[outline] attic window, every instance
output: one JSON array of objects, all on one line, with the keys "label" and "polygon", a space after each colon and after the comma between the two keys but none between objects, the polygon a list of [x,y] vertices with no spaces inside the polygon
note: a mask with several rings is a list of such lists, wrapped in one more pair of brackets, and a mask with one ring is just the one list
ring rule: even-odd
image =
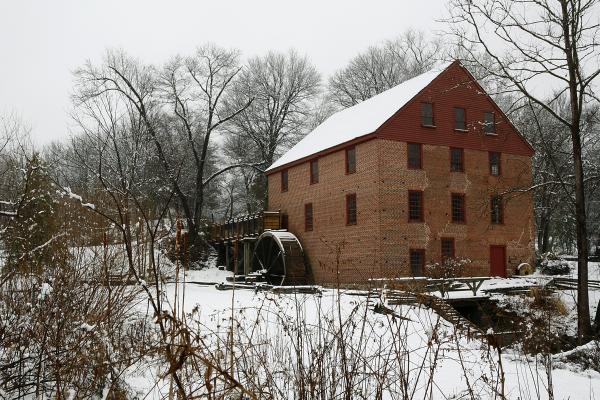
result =
[{"label": "attic window", "polygon": [[310,161],[310,184],[315,184],[319,182],[319,170],[318,159],[317,159]]},{"label": "attic window", "polygon": [[496,134],[495,125],[495,116],[493,112],[485,112],[484,115],[484,124],[483,122],[484,133],[489,134]]},{"label": "attic window", "polygon": [[433,109],[433,104],[424,102],[422,103],[421,104],[421,123],[423,126],[432,127],[434,126]]},{"label": "attic window", "polygon": [[356,172],[356,150],[354,146],[353,147],[347,148],[345,152],[346,157],[345,158],[345,164],[346,174],[351,174]]},{"label": "attic window", "polygon": [[281,172],[281,191],[283,192],[287,192],[288,190],[288,170],[284,170],[282,171]]},{"label": "attic window", "polygon": [[466,131],[466,112],[464,108],[455,107],[454,109],[454,113],[455,119],[454,128],[455,130],[459,130]]}]

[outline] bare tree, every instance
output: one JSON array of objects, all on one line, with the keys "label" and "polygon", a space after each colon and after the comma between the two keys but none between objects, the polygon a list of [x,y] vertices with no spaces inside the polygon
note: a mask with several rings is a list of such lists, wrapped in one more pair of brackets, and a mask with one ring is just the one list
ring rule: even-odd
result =
[{"label": "bare tree", "polygon": [[[313,102],[318,94],[320,86],[320,77],[316,69],[307,58],[299,55],[294,51],[290,51],[286,54],[270,52],[266,56],[251,58],[236,82],[235,89],[228,103],[231,110],[240,110],[246,103],[248,98],[254,99],[251,105],[233,119],[229,129],[231,135],[227,145],[231,156],[249,159],[260,164],[264,168],[269,167],[280,153],[297,142],[306,131],[312,112]],[[264,195],[264,176],[260,174],[262,188],[258,191]],[[240,147],[240,140],[248,145]],[[235,149],[242,150],[234,155]]]},{"label": "bare tree", "polygon": [[[135,112],[154,146],[157,159],[187,221],[191,256],[195,259],[199,258],[204,248],[204,242],[201,235],[203,209],[206,191],[212,181],[224,172],[243,165],[230,165],[213,172],[208,169],[212,137],[217,130],[248,106],[250,99],[240,105],[239,109],[227,111],[221,106],[234,79],[240,71],[237,52],[223,49],[213,46],[200,47],[194,56],[184,59],[179,57],[166,65],[160,73],[153,66],[145,66],[121,52],[108,52],[103,65],[97,67],[89,63],[76,72],[77,82],[76,102],[83,103],[107,92],[116,93],[129,104],[130,109]],[[188,188],[184,185],[182,177],[194,177]],[[190,151],[175,152],[182,149]]]},{"label": "bare tree", "polygon": [[443,58],[441,41],[437,39],[431,39],[423,31],[408,30],[396,39],[387,41],[380,45],[370,47],[364,52],[354,57],[346,67],[336,72],[329,80],[329,94],[332,102],[339,107],[346,108],[368,99],[430,69],[435,62]]},{"label": "bare tree", "polygon": [[[571,240],[574,236],[574,220],[569,218],[572,214],[572,203],[570,199],[573,194],[573,187],[567,183],[569,174],[572,169],[572,157],[570,157],[570,135],[567,129],[559,122],[542,109],[533,105],[522,108],[512,114],[513,121],[530,143],[537,150],[532,161],[536,225],[537,231],[537,248],[540,255],[559,249],[563,251],[573,251],[575,240]],[[561,101],[557,106],[562,107],[566,106],[566,101]]]},{"label": "bare tree", "polygon": [[[541,107],[570,131],[572,148],[574,197],[578,256],[578,336],[581,342],[591,335],[588,289],[588,235],[586,226],[585,167],[582,161],[582,118],[585,102],[596,97],[592,85],[600,72],[598,65],[599,52],[597,10],[598,0],[575,1],[571,0],[487,0],[475,2],[468,0],[452,0],[449,5],[449,25],[452,33],[464,47],[473,62],[479,61],[472,49],[480,48],[495,61],[495,68],[488,68],[489,73],[508,82],[506,92],[516,93],[530,103]],[[541,82],[555,89],[555,95],[549,100],[534,89],[536,84]],[[568,96],[569,112],[563,113],[553,105],[562,94]]]},{"label": "bare tree", "polygon": [[2,194],[0,198],[0,217],[7,217],[11,218],[15,216],[20,189],[20,184],[25,176],[22,173],[25,167],[26,159],[25,155],[31,152],[31,145],[29,141],[30,130],[22,120],[14,113],[0,115],[0,191]]}]

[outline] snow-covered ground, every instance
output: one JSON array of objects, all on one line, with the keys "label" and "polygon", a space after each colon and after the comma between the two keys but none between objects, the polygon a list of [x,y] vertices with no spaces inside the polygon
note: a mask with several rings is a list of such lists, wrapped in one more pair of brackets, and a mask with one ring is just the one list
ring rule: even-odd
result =
[{"label": "snow-covered ground", "polygon": [[[213,267],[198,271],[187,271],[184,284],[177,286],[179,305],[197,322],[196,327],[206,338],[209,346],[217,346],[229,335],[233,320],[239,349],[244,349],[244,354],[236,356],[260,359],[258,349],[272,354],[269,364],[255,366],[284,371],[292,365],[293,350],[298,344],[292,332],[300,329],[307,343],[319,344],[318,334],[344,326],[351,350],[348,354],[360,354],[360,364],[386,375],[383,398],[396,398],[390,393],[403,391],[400,386],[403,381],[415,399],[499,398],[499,366],[497,352],[478,340],[469,340],[456,332],[453,326],[428,309],[416,306],[388,306],[391,313],[381,314],[374,312],[366,297],[353,296],[348,292],[324,289],[322,295],[292,294],[277,294],[241,289],[221,291],[210,285],[191,283],[224,281],[229,273]],[[539,360],[510,350],[501,356],[505,379],[505,394],[507,399],[548,399],[546,371]],[[582,371],[567,364],[556,362],[552,374],[555,399],[592,399],[600,397],[600,373],[590,370]],[[163,373],[164,369],[145,368],[131,371],[128,381],[138,394],[150,398],[159,398],[168,392],[168,382],[155,378]],[[357,373],[363,383],[359,390],[369,398],[369,387],[374,391],[378,381],[375,375],[360,369]],[[177,284],[171,283],[164,286],[167,297],[173,305]],[[600,296],[599,291],[590,291],[591,308],[594,312]],[[568,307],[573,307],[572,291],[562,291],[561,295]],[[285,376],[290,382],[278,382],[279,386],[293,391],[293,377]],[[590,265],[591,276],[597,276],[599,264]],[[506,285],[502,280],[487,282],[490,287]],[[307,352],[304,362],[309,363],[311,355]],[[392,313],[408,319],[393,318]]]},{"label": "snow-covered ground", "polygon": [[[383,388],[382,399],[402,398],[394,395],[409,391],[407,398],[422,399],[500,398],[500,359],[505,379],[505,395],[507,399],[546,399],[548,381],[545,368],[540,359],[507,348],[499,359],[497,351],[481,341],[467,338],[429,309],[412,305],[395,306],[387,304],[386,313],[375,313],[371,302],[366,297],[353,295],[356,291],[322,290],[322,294],[278,294],[242,289],[218,291],[212,283],[224,282],[231,273],[214,267],[181,272],[178,277],[170,273],[163,289],[165,298],[174,308],[177,294],[177,310],[184,312],[195,332],[204,338],[207,350],[215,357],[216,352],[221,351],[234,326],[235,356],[239,365],[255,363],[257,379],[266,379],[262,372],[268,369],[279,372],[272,385],[283,391],[272,393],[275,398],[293,398],[297,376],[295,349],[302,343],[303,363],[311,375],[321,367],[327,385],[343,386],[343,377],[331,373],[340,369],[340,352],[348,355],[358,367],[353,374],[358,381],[356,398],[376,397],[377,387]],[[600,399],[600,372],[585,370],[564,360],[570,351],[553,357],[552,381],[555,399]],[[166,371],[165,363],[157,360],[145,360],[127,370],[126,381],[140,399],[160,399],[168,396],[170,382],[163,378]],[[565,332],[574,334],[576,325],[576,290],[562,290],[557,293],[568,311],[562,320]],[[514,286],[523,286],[549,278],[539,275],[508,280],[496,279],[486,281],[480,290]],[[89,248],[79,256],[86,260],[103,259],[102,248]],[[593,318],[600,296],[600,290],[590,290],[590,310]],[[589,279],[600,280],[600,263],[590,263]],[[338,331],[343,331],[345,351],[340,349],[336,337]],[[119,265],[119,246],[112,246],[111,252]],[[564,277],[577,277],[576,262],[571,262],[572,272]],[[596,349],[590,345],[577,350],[583,354]],[[139,307],[140,313],[148,312],[144,300]],[[495,295],[509,301],[514,301],[506,295]],[[470,296],[470,290],[460,294]]]}]

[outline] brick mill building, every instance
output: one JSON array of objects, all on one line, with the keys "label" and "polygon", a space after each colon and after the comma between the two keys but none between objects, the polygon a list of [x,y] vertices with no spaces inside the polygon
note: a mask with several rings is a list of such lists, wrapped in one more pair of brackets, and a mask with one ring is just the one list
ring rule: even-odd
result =
[{"label": "brick mill building", "polygon": [[338,273],[340,282],[357,282],[376,277],[417,276],[423,274],[426,264],[439,262],[446,257],[472,260],[465,274],[480,276],[504,276],[514,273],[519,263],[533,263],[533,205],[531,193],[511,194],[511,190],[530,186],[532,148],[467,70],[456,60],[411,79],[366,101],[332,115],[268,168],[268,208],[286,214],[288,230],[298,237],[306,255],[312,277],[318,283],[334,282]]}]

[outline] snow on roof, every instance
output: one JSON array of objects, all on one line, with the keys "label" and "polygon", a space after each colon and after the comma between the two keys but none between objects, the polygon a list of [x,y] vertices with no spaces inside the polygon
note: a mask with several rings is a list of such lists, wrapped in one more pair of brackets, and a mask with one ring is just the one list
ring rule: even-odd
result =
[{"label": "snow on roof", "polygon": [[268,171],[357,138],[372,133],[437,77],[443,71],[452,63],[446,62],[438,65],[429,71],[406,81],[371,98],[351,107],[347,108],[332,115],[288,151],[267,169]]}]

